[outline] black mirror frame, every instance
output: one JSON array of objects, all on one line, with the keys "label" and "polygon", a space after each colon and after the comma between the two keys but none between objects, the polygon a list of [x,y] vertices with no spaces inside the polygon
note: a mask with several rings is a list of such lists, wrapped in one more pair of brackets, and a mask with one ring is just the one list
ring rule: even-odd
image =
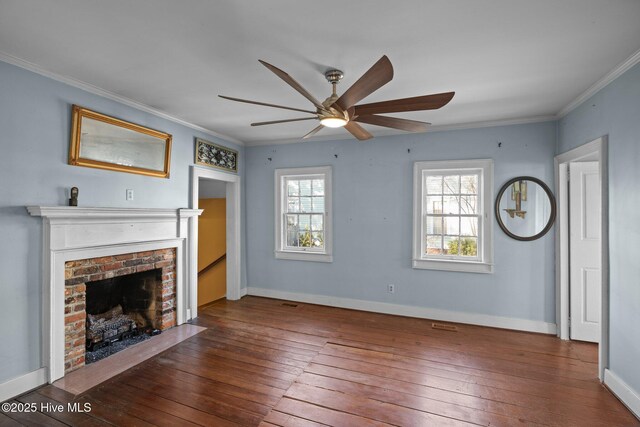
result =
[{"label": "black mirror frame", "polygon": [[[498,224],[504,233],[515,240],[524,241],[530,241],[538,239],[546,234],[552,227],[556,217],[556,210],[557,210],[555,197],[548,186],[538,178],[527,176],[518,176],[507,181],[501,188],[495,200],[495,214]],[[543,188],[549,199],[551,207],[551,211],[549,219],[542,231],[532,236],[518,236],[509,231],[501,219],[500,212],[500,202],[504,192],[515,182],[525,180],[534,182]]]}]

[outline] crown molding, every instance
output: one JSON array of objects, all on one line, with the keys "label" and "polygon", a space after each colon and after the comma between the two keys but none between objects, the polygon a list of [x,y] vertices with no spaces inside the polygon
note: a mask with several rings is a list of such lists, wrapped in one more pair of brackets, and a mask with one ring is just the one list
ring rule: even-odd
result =
[{"label": "crown molding", "polygon": [[603,77],[581,94],[564,107],[556,114],[556,118],[559,119],[565,116],[599,91],[605,87],[634,66],[640,62],[640,50],[638,50],[628,58],[619,64]]},{"label": "crown molding", "polygon": [[[431,126],[427,131],[422,133],[429,133],[456,130],[483,128],[538,123],[557,120],[557,115],[545,115],[539,116],[500,120],[493,120],[444,125]],[[303,141],[301,138],[295,138],[279,140],[271,140],[249,141],[245,142],[246,147],[250,147],[274,145],[282,145],[296,143],[316,142],[325,141],[333,141],[352,140],[353,138],[348,135],[342,136],[331,135],[333,136],[315,137]],[[382,137],[408,135],[407,133],[394,133],[379,133],[374,137]]]},{"label": "crown molding", "polygon": [[85,91],[120,103],[170,121],[224,140],[242,146],[246,144],[242,141],[237,139],[200,126],[171,115],[167,113],[131,99],[71,77],[58,74],[47,70],[35,64],[0,51],[0,61],[19,67],[51,79]]}]

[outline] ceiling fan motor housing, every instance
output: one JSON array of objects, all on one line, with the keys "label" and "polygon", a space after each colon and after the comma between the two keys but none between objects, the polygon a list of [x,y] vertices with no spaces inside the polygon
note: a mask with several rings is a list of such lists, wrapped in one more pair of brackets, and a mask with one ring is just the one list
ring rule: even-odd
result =
[{"label": "ceiling fan motor housing", "polygon": [[333,69],[332,69],[325,72],[325,76],[328,82],[332,84],[336,84],[340,82],[340,81],[343,77],[343,72],[339,70]]}]

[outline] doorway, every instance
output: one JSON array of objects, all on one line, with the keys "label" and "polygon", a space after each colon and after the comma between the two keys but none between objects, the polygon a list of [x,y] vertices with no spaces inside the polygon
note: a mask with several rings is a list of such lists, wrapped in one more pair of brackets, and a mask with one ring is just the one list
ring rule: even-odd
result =
[{"label": "doorway", "polygon": [[[218,192],[224,187],[225,237],[226,255],[224,259],[226,270],[225,274],[226,290],[225,296],[229,300],[238,300],[241,296],[240,284],[241,278],[241,180],[240,176],[228,173],[191,165],[191,208],[198,209],[200,204],[200,187],[201,183],[206,186],[213,180],[212,186],[219,187]],[[196,220],[189,231],[191,240],[191,251],[195,254],[194,258],[199,259],[198,252],[198,246],[199,224]],[[198,286],[191,286],[189,298],[191,310],[191,317],[197,317],[199,293]],[[192,277],[197,277],[199,269],[195,262],[190,266]]]},{"label": "doorway", "polygon": [[200,308],[215,301],[226,297],[226,182],[218,180],[199,178],[198,209],[204,209],[198,220],[198,307]]},{"label": "doorway", "polygon": [[599,378],[603,379],[604,369],[607,365],[608,342],[608,227],[607,202],[608,198],[606,137],[603,137],[555,157],[556,189],[558,208],[558,221],[556,229],[556,275],[557,301],[556,314],[558,326],[558,336],[562,339],[569,339],[594,342],[598,343]]}]

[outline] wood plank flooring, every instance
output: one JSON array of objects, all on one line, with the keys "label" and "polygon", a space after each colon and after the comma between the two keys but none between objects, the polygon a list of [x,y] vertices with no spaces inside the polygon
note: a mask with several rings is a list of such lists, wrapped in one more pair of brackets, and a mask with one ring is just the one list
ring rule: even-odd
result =
[{"label": "wood plank flooring", "polygon": [[0,413],[0,427],[17,425],[70,426],[237,426],[456,426],[463,425],[640,426],[640,422],[597,380],[597,347],[591,344],[562,341],[550,336],[463,325],[455,332],[431,329],[431,321],[340,309],[247,296],[239,301],[219,301],[203,309],[196,323],[208,329],[77,397],[50,385],[13,400],[37,405],[78,403],[91,405],[91,411],[83,413],[40,411],[28,413]]}]

